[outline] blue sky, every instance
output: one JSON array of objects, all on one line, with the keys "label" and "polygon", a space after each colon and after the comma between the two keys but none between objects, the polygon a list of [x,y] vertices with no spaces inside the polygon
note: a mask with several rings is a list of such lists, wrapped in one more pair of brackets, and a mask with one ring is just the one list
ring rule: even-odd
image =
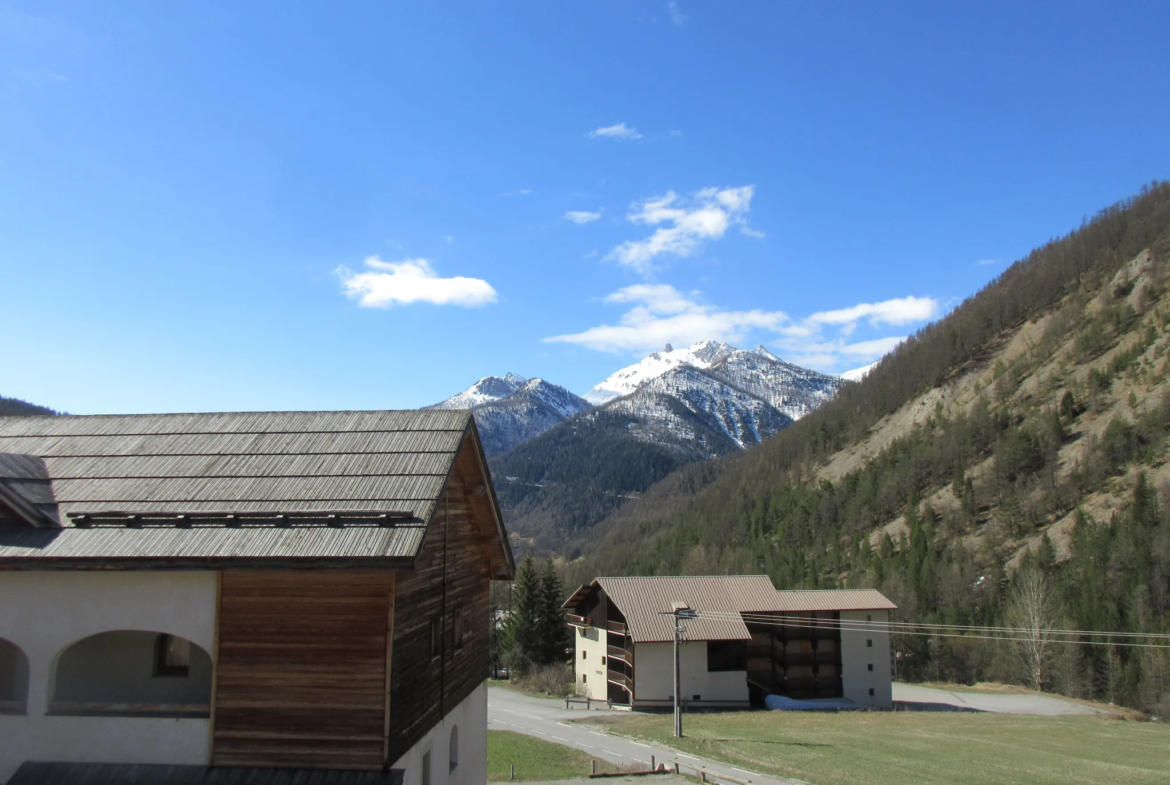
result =
[{"label": "blue sky", "polygon": [[415,407],[440,400],[487,374],[540,376],[579,392],[662,344],[721,338],[834,373],[867,364],[896,341],[957,304],[1025,253],[1152,180],[1170,178],[1170,4],[605,2],[339,3],[86,3],[0,3],[0,330],[5,337],[0,392],[77,413],[238,409]]}]

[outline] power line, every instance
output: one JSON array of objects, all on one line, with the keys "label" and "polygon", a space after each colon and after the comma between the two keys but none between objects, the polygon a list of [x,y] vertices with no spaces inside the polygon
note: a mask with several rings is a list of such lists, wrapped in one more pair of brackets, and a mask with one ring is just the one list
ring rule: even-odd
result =
[{"label": "power line", "polygon": [[[932,638],[956,638],[1013,642],[1034,642],[1041,640],[1055,644],[1113,646],[1133,648],[1170,649],[1170,643],[1146,643],[1127,641],[1089,640],[1076,640],[1065,636],[1072,635],[1137,637],[1162,640],[1170,637],[1164,634],[1120,633],[1023,628],[932,625],[896,622],[865,622],[858,620],[838,620],[801,617],[799,624],[792,624],[798,617],[787,617],[780,621],[776,617],[715,611],[699,612],[699,620],[704,617],[730,621],[738,619],[763,626],[796,626],[812,629],[839,630],[856,632],[891,631],[896,634]],[[919,630],[924,625],[932,629]]]}]

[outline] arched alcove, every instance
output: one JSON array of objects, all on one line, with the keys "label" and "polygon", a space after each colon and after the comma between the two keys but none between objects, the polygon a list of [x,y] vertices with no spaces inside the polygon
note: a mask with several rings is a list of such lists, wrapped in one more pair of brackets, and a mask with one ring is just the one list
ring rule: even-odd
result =
[{"label": "arched alcove", "polygon": [[449,744],[449,772],[454,772],[458,766],[459,760],[459,735],[458,726],[454,725],[451,730]]},{"label": "arched alcove", "polygon": [[209,717],[212,676],[211,656],[197,645],[180,637],[163,633],[131,630],[119,630],[100,633],[74,643],[59,655],[55,669],[54,690],[48,713],[87,716],[136,716]]},{"label": "arched alcove", "polygon": [[26,714],[27,707],[29,672],[29,664],[26,656],[20,648],[10,641],[0,638],[0,714]]}]

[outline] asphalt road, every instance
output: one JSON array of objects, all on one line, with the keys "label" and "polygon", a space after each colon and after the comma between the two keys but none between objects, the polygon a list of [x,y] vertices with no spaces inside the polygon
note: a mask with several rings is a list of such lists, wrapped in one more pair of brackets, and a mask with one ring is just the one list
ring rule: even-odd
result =
[{"label": "asphalt road", "polygon": [[649,769],[652,758],[655,763],[666,763],[670,769],[676,760],[684,767],[706,770],[712,774],[758,785],[798,785],[795,781],[763,775],[718,762],[604,733],[594,728],[570,722],[601,714],[619,713],[605,710],[577,708],[565,710],[563,700],[537,698],[503,688],[488,687],[488,713],[489,729],[512,731],[582,750],[593,756],[620,765],[641,762]]},{"label": "asphalt road", "polygon": [[1099,709],[1049,695],[1026,693],[990,693],[955,691],[898,683],[893,684],[893,697],[897,707],[908,710],[965,711],[1052,716],[1066,716],[1106,714]]}]

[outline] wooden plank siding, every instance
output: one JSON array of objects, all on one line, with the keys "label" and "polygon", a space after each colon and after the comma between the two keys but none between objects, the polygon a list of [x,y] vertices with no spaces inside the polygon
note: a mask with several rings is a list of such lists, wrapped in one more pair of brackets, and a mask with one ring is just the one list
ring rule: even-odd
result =
[{"label": "wooden plank siding", "polygon": [[221,580],[212,765],[240,766],[381,769],[384,765],[387,637],[394,584],[394,573],[254,573],[224,572]]},{"label": "wooden plank siding", "polygon": [[[335,572],[222,572],[220,585],[213,720],[212,766],[380,769],[394,763],[487,679],[489,664],[490,579],[509,564],[503,559],[487,478],[475,439],[466,437],[429,524],[412,571],[369,573]],[[441,653],[431,657],[431,620],[441,623]],[[462,614],[463,644],[455,649],[455,613]]]},{"label": "wooden plank siding", "polygon": [[[387,762],[391,764],[425,736],[445,715],[467,697],[488,677],[489,661],[490,585],[492,572],[487,555],[486,538],[494,527],[490,500],[483,491],[486,480],[475,445],[470,438],[464,444],[428,532],[414,573],[399,573],[396,591],[396,617],[394,629],[390,731]],[[433,618],[442,620],[442,650],[439,657],[430,657],[430,625]],[[454,613],[461,610],[463,619],[463,647],[457,652],[454,647]]]}]

